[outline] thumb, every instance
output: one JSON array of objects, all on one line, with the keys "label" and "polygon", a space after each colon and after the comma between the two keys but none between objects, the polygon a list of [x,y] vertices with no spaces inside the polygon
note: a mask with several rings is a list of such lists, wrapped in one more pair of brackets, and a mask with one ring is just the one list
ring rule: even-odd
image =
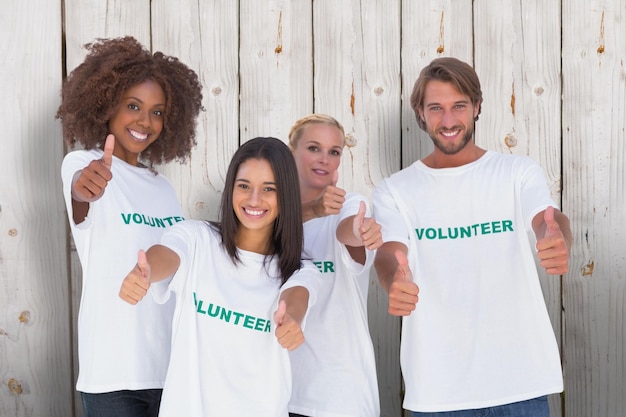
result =
[{"label": "thumb", "polygon": [[113,134],[109,134],[106,139],[104,147],[104,154],[102,158],[102,162],[107,169],[111,170],[113,152],[115,145],[115,138]]},{"label": "thumb", "polygon": [[138,255],[137,267],[138,267],[141,274],[149,283],[150,280],[151,268],[149,263],[148,262],[146,254],[144,250],[139,250]]},{"label": "thumb", "polygon": [[339,174],[337,169],[333,173],[333,175],[331,184],[334,188],[335,187],[338,181]]},{"label": "thumb", "polygon": [[556,221],[554,217],[554,207],[550,206],[549,205],[544,212],[544,219],[546,226],[546,235],[552,235],[559,230],[559,225]]},{"label": "thumb", "polygon": [[286,303],[284,300],[280,300],[279,304],[278,309],[274,314],[274,320],[278,327],[279,326],[283,323],[283,322],[286,315]]},{"label": "thumb", "polygon": [[355,221],[359,227],[362,225],[365,217],[366,211],[366,206],[364,200],[360,202],[359,210],[356,216]]},{"label": "thumb", "polygon": [[398,276],[402,277],[406,281],[410,280],[407,255],[399,250],[395,252],[395,257],[398,264]]}]

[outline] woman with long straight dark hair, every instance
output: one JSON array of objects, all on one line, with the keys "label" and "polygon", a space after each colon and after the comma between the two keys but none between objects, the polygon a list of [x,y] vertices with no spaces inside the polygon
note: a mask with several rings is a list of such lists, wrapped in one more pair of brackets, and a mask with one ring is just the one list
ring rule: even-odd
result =
[{"label": "woman with long straight dark hair", "polygon": [[291,374],[288,351],[297,348],[304,340],[301,325],[309,306],[314,303],[320,274],[312,263],[301,261],[303,245],[299,188],[295,163],[288,147],[276,138],[255,138],[242,145],[232,158],[226,177],[219,222],[183,221],[164,234],[161,244],[139,253],[137,265],[126,278],[120,291],[120,297],[132,304],[139,302],[150,287],[156,300],[166,301],[171,293],[176,294],[176,307],[174,316],[172,352],[161,405],[160,416],[288,416],[287,405],[291,390]]}]

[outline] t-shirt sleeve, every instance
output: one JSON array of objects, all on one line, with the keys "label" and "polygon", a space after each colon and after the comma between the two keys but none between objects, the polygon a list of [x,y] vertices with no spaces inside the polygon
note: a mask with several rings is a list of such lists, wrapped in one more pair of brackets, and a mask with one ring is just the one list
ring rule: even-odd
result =
[{"label": "t-shirt sleeve", "polygon": [[558,205],[551,197],[546,177],[542,168],[533,160],[529,158],[523,158],[524,163],[518,176],[520,180],[520,197],[521,207],[526,229],[532,231],[532,219],[536,215],[550,206],[559,209]]},{"label": "t-shirt sleeve", "polygon": [[391,186],[388,179],[384,179],[375,188],[372,194],[373,208],[374,217],[381,226],[381,230],[383,242],[388,242],[392,241],[402,243],[409,246],[408,226],[404,220],[404,217],[389,187]]},{"label": "t-shirt sleeve", "polygon": [[180,265],[176,272],[169,278],[151,285],[150,290],[154,299],[158,303],[164,303],[168,301],[171,293],[178,293],[182,290],[189,275],[189,263],[193,256],[197,239],[197,235],[194,231],[194,225],[192,221],[183,221],[172,226],[163,233],[160,244],[167,247],[176,253],[180,259]]},{"label": "t-shirt sleeve", "polygon": [[98,158],[94,151],[88,151],[80,150],[68,153],[64,158],[61,167],[61,176],[63,188],[63,194],[68,215],[68,219],[77,230],[78,231],[86,229],[90,226],[90,219],[88,216],[84,221],[77,225],[73,224],[73,211],[72,204],[71,189],[73,178],[76,173],[84,168],[93,160]]},{"label": "t-shirt sleeve", "polygon": [[316,304],[318,297],[319,290],[322,284],[322,277],[320,272],[311,261],[303,260],[301,269],[295,272],[280,289],[280,293],[290,288],[300,286],[304,287],[308,290],[309,294],[308,306],[307,313],[302,321],[301,326],[304,329],[308,312],[312,306]]},{"label": "t-shirt sleeve", "polygon": [[[376,251],[373,251],[365,249],[365,253],[366,259],[364,264],[361,264],[355,261],[347,250],[346,246],[337,242],[337,246],[339,247],[339,255],[348,269],[352,274],[359,275],[369,269],[373,263],[374,258]],[[372,217],[369,201],[363,196],[356,193],[348,193],[346,196],[346,200],[339,214],[337,225],[347,218],[358,214],[361,201],[365,202],[366,206],[365,217]]]}]

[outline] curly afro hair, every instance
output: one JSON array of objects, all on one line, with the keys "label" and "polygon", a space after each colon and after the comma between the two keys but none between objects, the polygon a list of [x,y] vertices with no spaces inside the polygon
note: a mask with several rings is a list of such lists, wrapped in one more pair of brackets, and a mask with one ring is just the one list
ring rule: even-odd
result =
[{"label": "curly afro hair", "polygon": [[129,36],[115,39],[98,39],[84,46],[89,52],[84,61],[70,73],[63,85],[61,92],[62,100],[55,117],[62,121],[64,141],[72,148],[78,141],[87,149],[101,148],[109,131],[108,122],[116,111],[124,93],[131,87],[148,80],[154,80],[160,84],[166,97],[163,129],[158,139],[142,152],[141,159],[152,166],[174,160],[185,161],[196,144],[196,119],[202,108],[202,86],[196,73],[176,58],[159,52],[152,54],[141,45],[135,38]]}]

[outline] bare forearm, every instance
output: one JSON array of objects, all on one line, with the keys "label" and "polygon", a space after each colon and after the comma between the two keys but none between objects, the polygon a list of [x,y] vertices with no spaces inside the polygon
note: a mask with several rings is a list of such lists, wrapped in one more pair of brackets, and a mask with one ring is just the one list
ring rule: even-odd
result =
[{"label": "bare forearm", "polygon": [[169,277],[175,273],[180,265],[180,258],[175,252],[163,245],[154,245],[146,252],[147,259],[151,269],[150,282],[157,282]]},{"label": "bare forearm", "polygon": [[393,281],[395,273],[398,267],[398,262],[395,255],[396,251],[401,251],[406,255],[408,251],[406,246],[404,244],[397,242],[386,242],[379,248],[378,248],[374,262],[374,267],[381,285],[385,291],[389,292],[389,288]]},{"label": "bare forearm", "polygon": [[280,300],[285,300],[287,314],[299,323],[301,323],[305,316],[308,308],[309,292],[305,287],[297,286],[285,290],[281,293]]}]

